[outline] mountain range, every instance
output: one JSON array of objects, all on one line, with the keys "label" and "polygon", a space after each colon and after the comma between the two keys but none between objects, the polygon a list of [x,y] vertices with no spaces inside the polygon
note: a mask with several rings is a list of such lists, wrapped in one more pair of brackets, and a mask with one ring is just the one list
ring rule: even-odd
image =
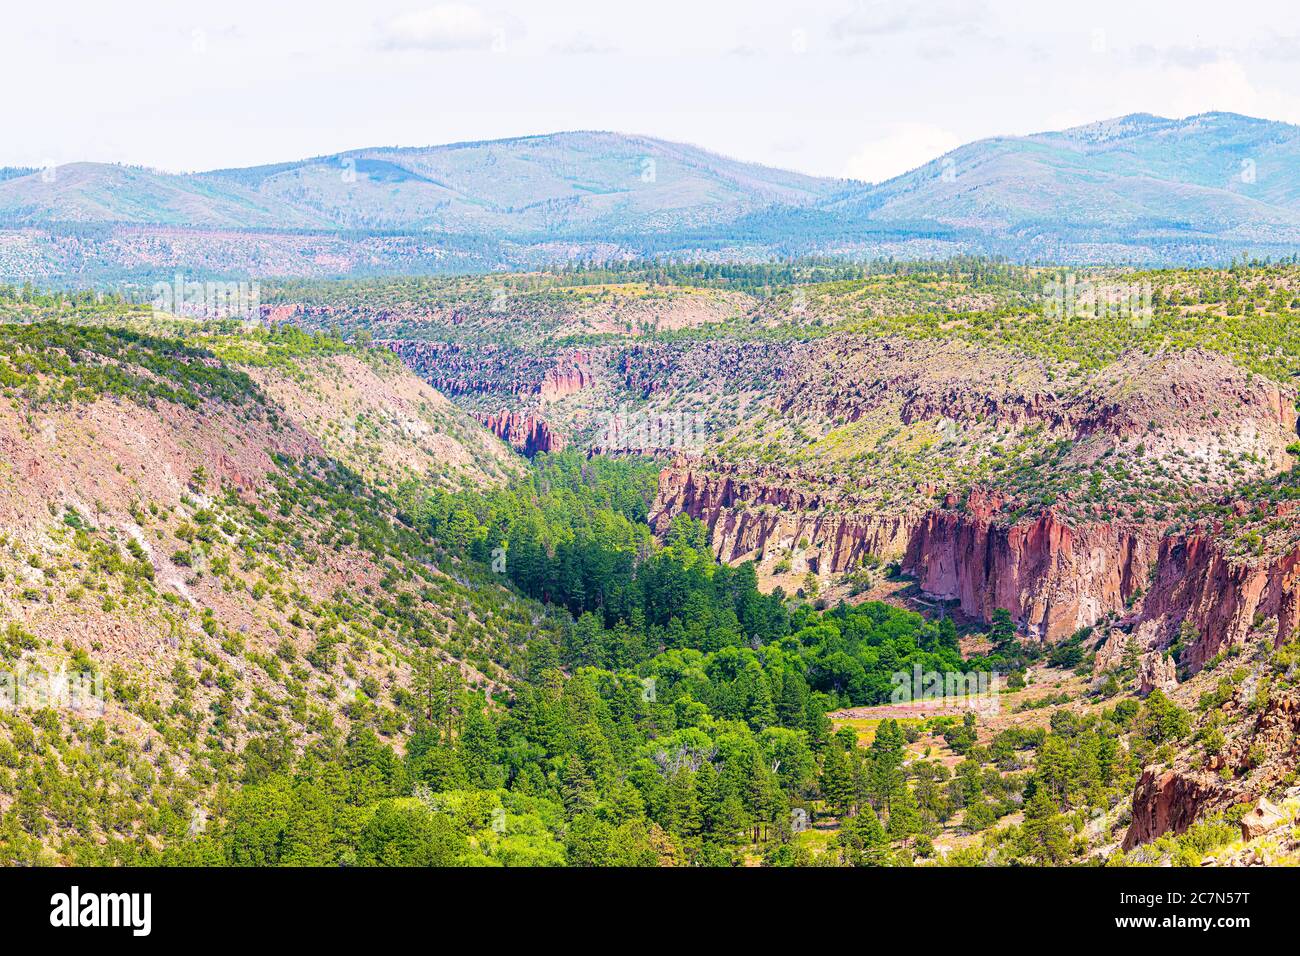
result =
[{"label": "mountain range", "polygon": [[608,132],[575,132],[417,148],[370,148],[273,165],[182,174],[87,161],[45,170],[0,169],[0,276],[54,281],[167,273],[179,267],[231,274],[341,275],[479,270],[565,260],[663,255],[749,259],[806,254],[931,256],[961,253],[997,254],[1021,260],[1167,262],[1222,261],[1244,252],[1285,255],[1300,241],[1300,127],[1227,113],[1206,113],[1180,120],[1137,114],[1056,132],[980,139],[879,185],[817,177],[734,160],[688,145]]}]

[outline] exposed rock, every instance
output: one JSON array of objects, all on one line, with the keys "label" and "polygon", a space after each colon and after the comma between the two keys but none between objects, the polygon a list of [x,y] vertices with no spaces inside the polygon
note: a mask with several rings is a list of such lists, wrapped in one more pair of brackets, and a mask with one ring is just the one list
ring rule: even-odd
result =
[{"label": "exposed rock", "polygon": [[1231,797],[1215,778],[1209,775],[1169,769],[1161,773],[1155,768],[1147,768],[1141,774],[1134,790],[1132,820],[1121,847],[1126,851],[1166,833],[1182,833],[1208,808],[1233,802]]},{"label": "exposed rock", "polygon": [[1138,681],[1138,689],[1140,694],[1146,695],[1157,689],[1168,692],[1177,686],[1176,665],[1171,658],[1158,651],[1152,651],[1142,655],[1139,662]]},{"label": "exposed rock", "polygon": [[936,597],[959,600],[964,614],[988,621],[995,609],[1008,609],[1030,634],[1048,641],[1063,638],[1111,613],[1121,614],[1146,581],[1150,565],[1158,552],[1158,527],[1140,523],[1102,522],[1072,525],[1060,520],[1050,508],[1034,520],[1007,525],[989,501],[973,496],[965,511],[937,509],[926,514],[910,539],[902,568],[917,577],[923,591]]},{"label": "exposed rock", "polygon": [[1243,839],[1250,840],[1263,835],[1285,822],[1285,814],[1266,798],[1260,797],[1243,817],[1240,822]]},{"label": "exposed rock", "polygon": [[996,609],[1006,608],[1033,635],[1050,641],[1063,638],[1111,613],[1121,613],[1147,578],[1150,562],[1158,555],[1158,528],[1142,524],[1098,523],[1072,527],[1047,510],[1035,521],[1010,525],[999,523],[997,498],[975,494],[961,511],[948,507],[894,514],[845,512],[853,500],[846,494],[805,491],[734,473],[706,474],[681,461],[663,472],[651,519],[657,531],[663,531],[676,513],[687,513],[711,526],[715,553],[723,561],[737,561],[805,538],[821,552],[810,569],[815,573],[847,572],[866,556],[900,560],[905,571],[916,575],[923,591],[940,599],[959,599],[963,613],[988,621]]},{"label": "exposed rock", "polygon": [[564,440],[552,430],[551,426],[544,420],[535,416],[506,411],[478,416],[480,421],[497,436],[528,457],[545,452],[556,452],[565,448]]},{"label": "exposed rock", "polygon": [[1171,639],[1184,620],[1196,628],[1199,638],[1185,651],[1182,662],[1194,670],[1229,646],[1243,643],[1259,618],[1276,620],[1275,642],[1280,645],[1296,633],[1300,623],[1300,547],[1274,558],[1257,561],[1235,560],[1226,554],[1222,545],[1207,529],[1188,534],[1171,536],[1160,542],[1157,563],[1159,570],[1141,606],[1142,633],[1156,639]]},{"label": "exposed rock", "polygon": [[549,402],[571,395],[592,385],[594,377],[591,367],[593,354],[580,350],[560,350],[550,357],[541,359],[525,351],[492,344],[474,345],[446,342],[393,339],[378,342],[394,352],[414,371],[441,392],[452,397],[484,395],[506,396],[521,400]]},{"label": "exposed rock", "polygon": [[707,474],[680,459],[661,473],[658,494],[649,518],[657,533],[665,531],[675,514],[685,513],[705,522],[712,530],[714,551],[720,560],[734,562],[790,547],[804,537],[819,549],[808,568],[816,574],[848,571],[869,555],[882,558],[902,557],[921,515],[847,515],[831,509],[849,500],[846,493],[821,494],[789,487],[799,476],[789,471],[745,477],[738,471]]},{"label": "exposed rock", "polygon": [[1094,675],[1101,675],[1122,665],[1124,654],[1130,642],[1134,641],[1132,634],[1121,630],[1111,630],[1098,648],[1094,662]]},{"label": "exposed rock", "polygon": [[542,402],[553,401],[574,394],[591,385],[593,377],[589,368],[581,361],[567,361],[547,371],[538,387],[538,395]]},{"label": "exposed rock", "polygon": [[[852,491],[818,486],[795,470],[710,463],[708,469],[683,459],[664,470],[650,520],[661,533],[676,513],[687,513],[710,526],[715,554],[723,561],[745,560],[805,538],[819,552],[808,568],[818,574],[848,572],[867,556],[900,561],[904,571],[916,576],[923,592],[938,598],[958,600],[965,615],[988,621],[995,609],[1007,608],[1029,634],[1053,642],[1112,615],[1126,617],[1143,652],[1170,646],[1185,620],[1196,629],[1197,639],[1185,648],[1180,661],[1193,672],[1226,646],[1243,642],[1259,619],[1276,621],[1275,641],[1280,644],[1300,630],[1300,549],[1255,564],[1230,558],[1211,528],[1196,528],[1185,534],[1167,535],[1159,523],[1124,521],[1066,522],[1051,509],[1010,525],[996,494],[976,492],[963,504],[950,497],[940,507],[891,513],[862,509]],[[1149,662],[1147,688],[1172,684],[1173,662]]]}]

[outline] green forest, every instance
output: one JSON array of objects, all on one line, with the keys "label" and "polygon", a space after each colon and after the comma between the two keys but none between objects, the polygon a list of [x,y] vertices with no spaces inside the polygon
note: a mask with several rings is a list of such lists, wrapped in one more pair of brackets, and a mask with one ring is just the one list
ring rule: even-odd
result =
[{"label": "green forest", "polygon": [[[916,726],[886,719],[865,748],[849,727],[835,732],[826,714],[837,707],[888,702],[893,673],[1023,665],[1024,653],[1000,614],[991,655],[963,662],[952,619],[931,620],[878,602],[816,610],[810,603],[759,593],[751,564],[729,569],[713,561],[702,524],[681,516],[658,544],[643,525],[656,466],[646,462],[541,455],[526,477],[496,491],[448,493],[403,488],[402,515],[439,546],[505,574],[514,588],[570,611],[569,624],[529,641],[510,699],[489,699],[466,688],[458,669],[426,651],[401,702],[412,731],[400,749],[358,719],[345,739],[324,736],[300,754],[286,736],[256,737],[239,754],[236,779],[217,793],[215,825],[192,837],[180,812],[159,827],[172,835],[162,849],[138,841],[79,848],[83,862],[245,865],[740,865],[887,865],[913,863],[934,853],[930,838],[959,811],[973,832],[1022,810],[1025,822],[989,834],[1002,862],[1063,862],[1088,807],[1106,807],[1131,785],[1134,774],[1154,748],[1187,730],[1158,693],[1142,705],[1123,701],[1102,719],[1056,714],[1049,731],[1005,730],[986,748],[975,744],[975,715],[939,722],[947,744],[964,758],[953,773],[937,760],[904,760]],[[982,862],[988,848],[951,855],[948,862]],[[1136,744],[1120,741],[1137,728]],[[818,827],[827,839],[807,838]]]}]

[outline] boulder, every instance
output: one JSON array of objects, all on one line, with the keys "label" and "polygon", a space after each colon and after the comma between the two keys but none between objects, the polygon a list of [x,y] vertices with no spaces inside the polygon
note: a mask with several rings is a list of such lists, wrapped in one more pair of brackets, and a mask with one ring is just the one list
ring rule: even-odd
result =
[{"label": "boulder", "polygon": [[1252,840],[1269,832],[1285,822],[1285,814],[1275,805],[1265,798],[1261,796],[1242,818],[1240,822],[1243,839]]}]

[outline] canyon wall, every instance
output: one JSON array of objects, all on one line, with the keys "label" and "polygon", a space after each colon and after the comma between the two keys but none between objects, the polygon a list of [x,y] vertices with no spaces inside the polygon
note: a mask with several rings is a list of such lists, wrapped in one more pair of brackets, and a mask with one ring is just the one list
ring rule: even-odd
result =
[{"label": "canyon wall", "polygon": [[1182,662],[1195,670],[1226,646],[1242,641],[1253,627],[1275,619],[1279,642],[1296,633],[1300,623],[1300,549],[1270,560],[1233,560],[1209,530],[1167,535],[1160,523],[1121,521],[1069,524],[1049,509],[1035,519],[1009,524],[997,496],[975,494],[962,503],[951,497],[935,508],[894,513],[855,511],[853,494],[803,489],[790,473],[744,477],[733,469],[700,470],[681,460],[664,470],[650,521],[660,534],[676,514],[686,513],[709,526],[717,558],[733,563],[808,543],[808,569],[819,575],[847,572],[868,556],[900,563],[903,572],[915,576],[922,591],[937,598],[958,601],[964,614],[988,622],[996,609],[1007,608],[1029,635],[1052,642],[1111,616],[1132,629],[1144,649],[1166,647],[1175,640],[1185,619],[1197,628],[1198,638],[1184,650]]},{"label": "canyon wall", "polygon": [[849,515],[840,511],[846,496],[808,492],[755,478],[744,478],[738,473],[706,474],[677,463],[661,472],[658,496],[651,510],[650,522],[656,533],[664,532],[675,515],[685,513],[706,523],[712,531],[715,554],[722,561],[734,563],[780,548],[790,548],[802,538],[817,546],[819,554],[808,562],[814,574],[847,572],[869,555],[884,558],[903,553],[919,515]]},{"label": "canyon wall", "polygon": [[917,578],[922,590],[938,598],[959,600],[963,613],[988,622],[996,609],[1008,609],[1032,636],[1051,641],[1067,637],[1082,627],[1093,625],[1109,614],[1121,614],[1144,587],[1159,548],[1159,528],[1148,523],[1098,522],[1071,526],[1058,518],[1050,509],[1033,521],[1010,525],[998,519],[997,502],[973,497],[963,510],[936,509],[925,514],[912,535],[902,569]]},{"label": "canyon wall", "polygon": [[544,419],[531,415],[503,410],[497,413],[476,416],[483,425],[518,451],[529,457],[540,453],[561,451],[565,446],[565,442]]},{"label": "canyon wall", "polygon": [[417,374],[449,397],[484,395],[509,396],[518,400],[554,401],[576,393],[593,385],[592,354],[585,351],[569,349],[541,359],[522,350],[492,344],[480,345],[404,339],[384,339],[375,343],[393,351]]},{"label": "canyon wall", "polygon": [[1211,534],[1201,532],[1188,535],[1174,535],[1162,540],[1157,561],[1158,571],[1142,605],[1136,633],[1149,643],[1173,633],[1185,620],[1195,627],[1199,637],[1185,651],[1180,661],[1195,670],[1226,647],[1243,642],[1252,629],[1268,621],[1276,622],[1275,643],[1280,644],[1294,636],[1300,623],[1300,548],[1272,557],[1250,560],[1231,560]]}]

